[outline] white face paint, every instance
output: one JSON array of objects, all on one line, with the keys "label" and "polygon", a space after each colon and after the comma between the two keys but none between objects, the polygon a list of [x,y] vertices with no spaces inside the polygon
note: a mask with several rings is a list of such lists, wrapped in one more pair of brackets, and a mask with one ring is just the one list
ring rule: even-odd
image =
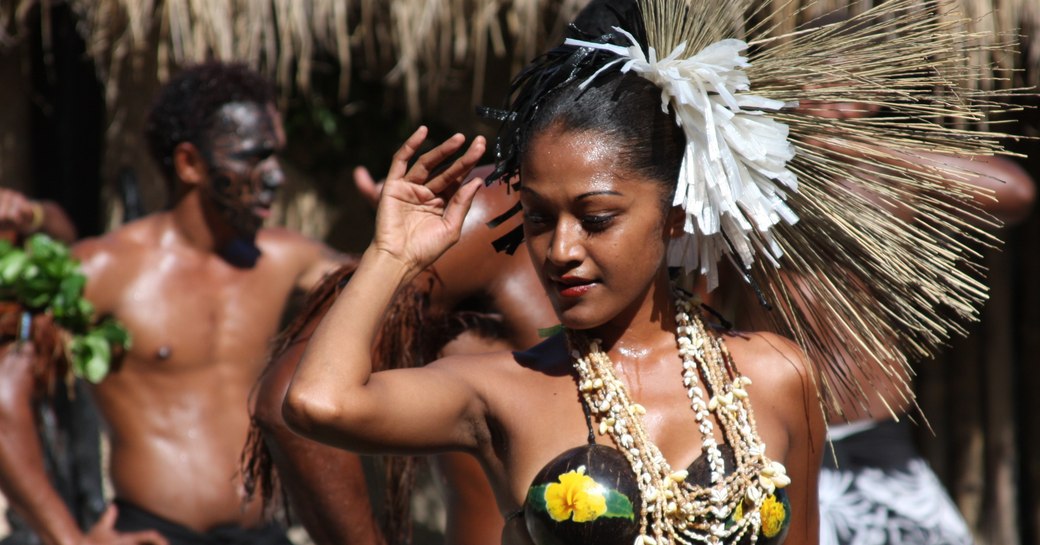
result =
[{"label": "white face paint", "polygon": [[209,136],[210,148],[202,150],[209,167],[209,182],[205,190],[216,208],[234,230],[243,235],[254,235],[269,215],[276,191],[284,182],[284,176],[276,155],[284,148],[285,138],[280,117],[273,106],[253,103],[230,103],[221,108]]}]

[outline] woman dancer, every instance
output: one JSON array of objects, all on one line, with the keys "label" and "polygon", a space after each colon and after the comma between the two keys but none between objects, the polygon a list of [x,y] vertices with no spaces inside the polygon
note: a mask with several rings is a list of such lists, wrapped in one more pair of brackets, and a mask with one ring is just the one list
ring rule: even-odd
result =
[{"label": "woman dancer", "polygon": [[[371,374],[370,345],[384,308],[397,289],[441,254],[453,242],[478,185],[467,184],[448,196],[485,149],[478,137],[460,159],[438,176],[428,175],[464,144],[461,135],[448,140],[407,168],[407,162],[426,134],[420,128],[397,153],[380,202],[376,236],[354,276],[313,336],[287,397],[286,420],[304,434],[351,450],[425,452],[453,449],[470,451],[482,461],[508,520],[503,541],[524,544],[540,532],[593,531],[627,545],[640,535],[651,541],[684,533],[732,542],[741,537],[778,538],[789,528],[792,543],[816,543],[816,477],[822,452],[823,421],[801,352],[791,342],[767,333],[723,336],[702,322],[695,304],[672,286],[665,260],[668,240],[682,234],[683,213],[670,205],[684,150],[684,137],[671,116],[660,109],[660,89],[638,75],[616,72],[583,91],[578,80],[554,94],[531,120],[530,138],[520,145],[525,237],[536,268],[565,330],[527,352],[453,358],[416,369]],[[585,446],[590,440],[624,450]]]},{"label": "woman dancer", "polygon": [[[898,145],[903,151],[994,152],[990,139],[940,128],[941,115],[973,115],[970,93],[933,101],[939,65],[920,44],[951,43],[959,38],[931,25],[903,25],[921,14],[906,0],[886,3],[883,9],[903,20],[880,27],[890,38],[869,49],[859,34],[845,35],[827,27],[792,37],[790,44],[742,55],[749,44],[723,37],[742,23],[723,2],[640,1],[641,20],[602,37],[565,43],[523,73],[499,149],[500,175],[518,175],[524,238],[536,270],[560,320],[563,330],[527,352],[449,358],[420,369],[372,373],[369,352],[382,312],[397,290],[451,245],[478,186],[458,184],[485,148],[480,137],[445,171],[440,163],[463,147],[460,134],[406,166],[426,134],[422,128],[399,150],[386,182],[374,239],[355,275],[312,337],[285,401],[288,424],[309,437],[354,450],[408,452],[466,450],[480,459],[506,516],[506,543],[777,543],[817,543],[816,477],[822,451],[822,415],[814,400],[820,383],[825,401],[900,381],[901,350],[925,351],[950,333],[941,306],[969,316],[982,298],[977,279],[955,268],[968,255],[946,229],[911,230],[864,198],[858,188],[878,191],[917,210],[924,225],[943,227],[973,212],[937,205],[928,190],[950,191],[944,171],[889,170],[872,183],[857,169],[842,169],[831,139]],[[702,271],[714,285],[726,255],[805,346],[817,353],[841,338],[862,361],[860,374],[811,368],[796,345],[770,333],[722,333],[670,279],[668,263]],[[897,115],[868,125],[827,122],[796,111],[797,99],[847,102],[850,97],[890,106]],[[814,316],[801,316],[795,302],[809,295],[825,302]],[[791,288],[779,278],[779,265],[810,280]],[[840,49],[851,61],[836,66],[832,59]],[[929,68],[908,71],[900,62]],[[966,188],[956,201],[970,201]],[[810,75],[821,85],[804,85]]]}]

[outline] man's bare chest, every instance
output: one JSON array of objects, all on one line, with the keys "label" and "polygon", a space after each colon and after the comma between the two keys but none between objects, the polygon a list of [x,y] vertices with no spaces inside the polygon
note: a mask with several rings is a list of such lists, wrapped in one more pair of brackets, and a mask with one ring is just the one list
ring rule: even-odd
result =
[{"label": "man's bare chest", "polygon": [[266,354],[268,341],[276,332],[292,286],[290,282],[260,271],[241,273],[162,274],[158,271],[154,274],[145,275],[128,284],[115,310],[115,315],[130,331],[134,342],[127,361],[146,364],[153,362],[159,365],[182,369],[211,365],[218,362],[257,362]]}]

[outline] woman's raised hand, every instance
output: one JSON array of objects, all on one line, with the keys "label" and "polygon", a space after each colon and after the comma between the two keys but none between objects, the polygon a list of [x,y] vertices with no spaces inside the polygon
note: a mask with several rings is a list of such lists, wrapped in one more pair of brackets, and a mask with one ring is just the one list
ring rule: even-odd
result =
[{"label": "woman's raised hand", "polygon": [[478,177],[464,185],[460,185],[482,156],[486,145],[483,137],[476,137],[462,156],[445,169],[439,169],[440,165],[463,147],[466,138],[462,135],[456,134],[422,156],[409,168],[408,163],[427,136],[427,128],[421,127],[412,134],[395,154],[383,188],[377,212],[376,227],[372,248],[396,259],[416,273],[430,265],[459,238],[465,216],[469,209],[476,192],[484,184]]}]

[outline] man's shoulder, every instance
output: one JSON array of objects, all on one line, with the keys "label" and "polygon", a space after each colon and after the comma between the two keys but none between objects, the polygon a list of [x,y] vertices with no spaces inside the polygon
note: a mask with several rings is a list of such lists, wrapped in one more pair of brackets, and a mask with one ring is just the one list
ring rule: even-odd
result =
[{"label": "man's shoulder", "polygon": [[257,235],[256,242],[268,265],[284,274],[290,274],[297,278],[297,286],[303,289],[309,289],[314,286],[327,274],[348,263],[356,263],[357,257],[341,253],[321,242],[298,232],[288,229],[275,227],[262,229]]},{"label": "man's shoulder", "polygon": [[257,244],[264,253],[275,252],[281,253],[290,252],[319,252],[324,244],[297,231],[282,227],[267,227],[259,231],[256,238]]},{"label": "man's shoulder", "polygon": [[156,234],[157,230],[155,218],[149,218],[140,219],[122,226],[110,232],[94,237],[85,238],[75,244],[72,249],[74,256],[82,262],[87,267],[99,265],[103,263],[125,263],[139,259],[140,255],[150,249],[158,247],[160,240]]}]

